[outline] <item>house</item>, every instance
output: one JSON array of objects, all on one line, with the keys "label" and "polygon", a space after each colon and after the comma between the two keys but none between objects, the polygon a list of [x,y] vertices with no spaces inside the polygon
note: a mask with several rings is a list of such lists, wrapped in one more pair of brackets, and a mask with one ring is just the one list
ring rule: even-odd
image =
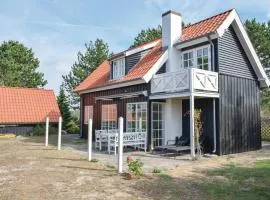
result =
[{"label": "house", "polygon": [[25,134],[32,130],[37,124],[44,124],[48,116],[50,123],[57,123],[61,115],[53,90],[38,89],[30,88],[8,87],[0,87],[0,133],[6,133]]},{"label": "house", "polygon": [[147,132],[147,141],[149,150],[161,145],[182,135],[190,138],[191,152],[194,156],[194,109],[201,109],[203,117],[203,133],[206,145],[204,151],[221,155],[261,149],[260,112],[260,88],[269,87],[270,83],[240,19],[235,9],[231,9],[182,28],[182,15],[171,10],[162,15],[162,38],[149,42],[137,47],[128,49],[112,56],[105,61],[74,90],[80,95],[82,137],[87,138],[87,118],[93,118],[93,129],[117,129],[117,117],[124,116],[124,131],[133,132],[141,128]]}]

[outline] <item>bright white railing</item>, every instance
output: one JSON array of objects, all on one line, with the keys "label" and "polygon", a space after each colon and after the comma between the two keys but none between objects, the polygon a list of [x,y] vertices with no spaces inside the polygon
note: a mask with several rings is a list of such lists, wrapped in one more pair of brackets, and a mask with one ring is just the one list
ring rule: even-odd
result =
[{"label": "bright white railing", "polygon": [[166,93],[179,92],[187,90],[189,91],[191,90],[190,85],[190,81],[193,81],[193,89],[197,90],[210,91],[218,91],[218,74],[219,73],[210,71],[192,68],[188,69],[182,69],[176,72],[170,72],[156,75],[152,78],[151,83],[151,93],[160,93],[164,92]]}]

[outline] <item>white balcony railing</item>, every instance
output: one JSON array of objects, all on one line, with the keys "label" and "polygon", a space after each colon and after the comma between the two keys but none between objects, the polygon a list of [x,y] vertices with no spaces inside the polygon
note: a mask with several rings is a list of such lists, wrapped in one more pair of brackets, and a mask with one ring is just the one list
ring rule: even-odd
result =
[{"label": "white balcony railing", "polygon": [[192,68],[188,69],[182,69],[176,72],[172,72],[160,74],[154,76],[151,81],[151,93],[163,93],[161,92],[169,93],[185,91],[186,90],[191,91],[190,85],[190,81],[193,81],[193,89],[196,90],[209,91],[213,91],[217,92],[218,90],[218,74],[219,73],[210,71]]}]

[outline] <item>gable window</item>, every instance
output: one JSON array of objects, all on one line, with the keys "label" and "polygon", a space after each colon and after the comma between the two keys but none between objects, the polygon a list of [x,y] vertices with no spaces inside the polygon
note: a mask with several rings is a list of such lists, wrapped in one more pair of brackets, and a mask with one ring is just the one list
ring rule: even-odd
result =
[{"label": "gable window", "polygon": [[205,70],[211,70],[211,55],[210,46],[208,45],[205,46],[196,48],[186,51],[182,52],[182,66],[185,68],[192,68],[192,67]]},{"label": "gable window", "polygon": [[112,66],[113,74],[113,79],[118,79],[124,76],[125,74],[125,58],[119,58],[121,59],[114,60],[113,63],[113,68]]},{"label": "gable window", "polygon": [[93,119],[93,106],[85,106],[84,109],[84,124],[88,124],[88,120],[91,119]]},{"label": "gable window", "polygon": [[106,105],[102,105],[102,111],[101,128],[103,130],[109,130],[116,129],[117,127],[117,105],[115,104],[110,104]]},{"label": "gable window", "polygon": [[141,131],[145,132],[147,129],[147,103],[145,102],[139,102],[137,103],[127,103],[127,112],[126,110],[127,119],[126,128],[128,132],[136,132]]}]

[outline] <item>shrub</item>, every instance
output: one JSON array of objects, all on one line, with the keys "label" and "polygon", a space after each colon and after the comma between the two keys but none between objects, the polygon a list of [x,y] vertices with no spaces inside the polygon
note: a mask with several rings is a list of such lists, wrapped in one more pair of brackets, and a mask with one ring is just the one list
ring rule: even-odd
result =
[{"label": "shrub", "polygon": [[153,171],[153,173],[162,173],[162,169],[158,168],[154,168]]},{"label": "shrub", "polygon": [[71,134],[79,133],[80,129],[78,125],[72,120],[73,121],[68,122],[66,126],[66,131]]},{"label": "shrub", "polygon": [[[46,129],[45,125],[38,125],[32,129],[33,130],[29,132],[29,135],[32,136],[40,136],[45,135],[45,129]],[[49,134],[51,135],[58,134],[58,130],[57,128],[53,126],[49,126]]]},{"label": "shrub", "polygon": [[89,162],[96,163],[98,162],[98,159],[93,159]]},{"label": "shrub", "polygon": [[143,173],[143,163],[138,159],[134,160],[129,160],[128,163],[128,167],[130,172],[136,176],[141,176]]}]

